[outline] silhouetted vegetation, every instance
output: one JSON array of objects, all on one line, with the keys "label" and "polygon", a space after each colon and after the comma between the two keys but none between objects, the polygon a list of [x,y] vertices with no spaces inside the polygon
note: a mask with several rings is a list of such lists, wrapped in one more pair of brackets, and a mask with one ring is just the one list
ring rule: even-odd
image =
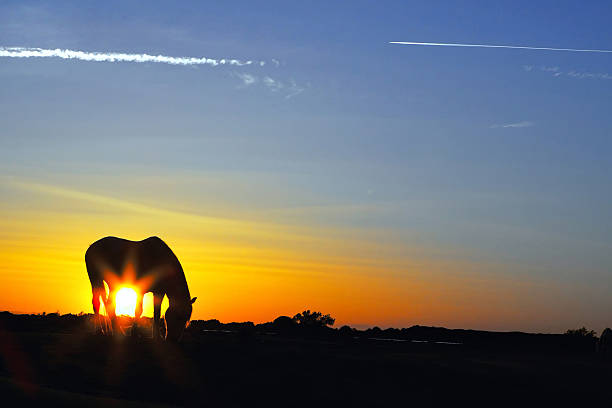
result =
[{"label": "silhouetted vegetation", "polygon": [[296,314],[293,318],[294,321],[300,325],[306,326],[317,327],[333,326],[336,320],[328,314],[324,315],[320,312],[311,312],[310,310],[306,310],[301,313]]},{"label": "silhouetted vegetation", "polygon": [[606,327],[602,332],[597,344],[597,349],[600,355],[607,357],[612,357],[612,329]]},{"label": "silhouetted vegetation", "polygon": [[[90,405],[95,398],[112,398],[111,406],[125,400],[178,405],[244,406],[261,405],[304,406],[389,406],[406,401],[406,394],[412,403],[424,402],[493,401],[515,397],[517,401],[564,402],[574,397],[581,403],[597,398],[610,402],[612,391],[608,386],[608,373],[611,368],[606,342],[596,354],[593,345],[596,337],[593,331],[582,328],[562,334],[535,334],[516,332],[493,332],[418,326],[403,328],[372,328],[361,330],[345,325],[335,330],[323,313],[306,311],[297,319],[283,315],[268,323],[239,322],[223,323],[218,320],[195,320],[187,327],[182,343],[168,344],[151,341],[151,318],[140,318],[133,336],[115,337],[96,335],[92,314],[18,315],[0,312],[0,392],[27,403],[43,401],[49,406]],[[128,330],[133,319],[121,316],[120,325]],[[308,392],[295,393],[297,384]]]},{"label": "silhouetted vegetation", "polygon": [[597,337],[597,333],[593,330],[589,330],[585,327],[581,327],[583,328],[575,329],[568,329],[565,334],[571,336],[582,337],[596,339]]},{"label": "silhouetted vegetation", "polygon": [[595,331],[586,329],[586,326],[578,329],[570,329],[566,331],[565,336],[569,339],[570,347],[576,349],[586,350],[590,352],[596,351],[597,347],[598,339],[597,335]]},{"label": "silhouetted vegetation", "polygon": [[[345,325],[337,329],[330,327],[335,321],[332,316],[307,310],[292,317],[280,316],[271,322],[256,324],[249,322],[237,322],[223,323],[216,319],[206,320],[192,320],[186,330],[186,335],[193,337],[208,335],[240,334],[245,336],[256,335],[281,335],[293,337],[328,339],[354,338],[359,340],[376,342],[391,341],[485,349],[506,350],[556,350],[571,353],[595,351],[598,339],[596,333],[583,327],[578,329],[567,330],[565,334],[535,334],[519,332],[496,332],[421,326],[417,325],[406,328],[392,328],[382,329],[378,326],[361,330]],[[7,330],[21,331],[66,333],[85,332],[95,333],[93,314],[61,314],[55,313],[32,315],[18,315],[0,311],[0,324]],[[151,318],[143,317],[137,320],[136,334],[140,337],[150,337]],[[135,319],[125,316],[119,317],[121,327],[128,329],[133,325]]]}]

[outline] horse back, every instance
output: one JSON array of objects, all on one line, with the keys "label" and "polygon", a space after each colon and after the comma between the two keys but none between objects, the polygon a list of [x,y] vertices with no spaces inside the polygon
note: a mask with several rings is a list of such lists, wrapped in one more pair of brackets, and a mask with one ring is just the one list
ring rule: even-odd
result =
[{"label": "horse back", "polygon": [[[90,280],[93,284],[92,276],[112,272],[116,277],[120,278],[129,270],[136,274],[135,278],[140,279],[161,269],[177,269],[183,272],[176,256],[164,241],[157,237],[150,237],[140,241],[133,241],[111,236],[100,239],[89,246],[85,256]],[[90,268],[90,264],[95,266]]]}]

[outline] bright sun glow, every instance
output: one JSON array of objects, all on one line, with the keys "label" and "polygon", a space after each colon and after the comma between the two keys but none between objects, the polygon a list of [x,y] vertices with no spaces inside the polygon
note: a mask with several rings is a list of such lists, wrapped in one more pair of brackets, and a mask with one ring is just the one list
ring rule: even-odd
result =
[{"label": "bright sun glow", "polygon": [[136,292],[132,289],[127,287],[123,287],[117,292],[116,297],[116,315],[123,315],[134,316],[137,298]]}]

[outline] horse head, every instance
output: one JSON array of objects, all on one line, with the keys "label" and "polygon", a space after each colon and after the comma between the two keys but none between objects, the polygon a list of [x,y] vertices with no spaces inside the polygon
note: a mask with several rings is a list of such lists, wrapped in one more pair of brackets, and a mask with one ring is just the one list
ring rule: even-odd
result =
[{"label": "horse head", "polygon": [[194,297],[193,299],[182,302],[171,304],[165,312],[166,332],[166,341],[178,341],[182,336],[183,332],[187,325],[191,317],[192,311],[192,304],[196,301],[197,297]]}]

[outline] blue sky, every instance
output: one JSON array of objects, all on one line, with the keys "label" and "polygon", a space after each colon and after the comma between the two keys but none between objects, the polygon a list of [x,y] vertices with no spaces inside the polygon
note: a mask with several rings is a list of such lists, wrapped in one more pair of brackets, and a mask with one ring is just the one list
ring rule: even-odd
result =
[{"label": "blue sky", "polygon": [[[490,273],[519,278],[526,276],[580,288],[560,294],[568,299],[587,292],[588,297],[570,304],[585,311],[574,320],[529,322],[531,328],[555,329],[576,323],[601,327],[610,316],[600,310],[612,307],[603,290],[612,285],[612,187],[610,93],[612,89],[612,55],[499,49],[475,49],[389,45],[389,41],[453,42],[575,48],[611,49],[610,2],[521,1],[505,2],[309,2],[304,4],[235,2],[230,6],[214,2],[86,2],[6,1],[0,5],[0,47],[58,48],[88,51],[138,53],[265,61],[263,66],[186,67],[152,63],[102,63],[54,59],[0,59],[0,113],[3,125],[0,134],[0,170],[4,178],[26,180],[144,202],[156,202],[154,190],[164,184],[163,206],[196,212],[274,220],[285,223],[384,232],[403,245],[424,247],[441,258],[494,262],[505,266]],[[1,194],[17,206],[29,205],[14,191],[5,187]],[[154,184],[166,175],[177,182]]]}]

